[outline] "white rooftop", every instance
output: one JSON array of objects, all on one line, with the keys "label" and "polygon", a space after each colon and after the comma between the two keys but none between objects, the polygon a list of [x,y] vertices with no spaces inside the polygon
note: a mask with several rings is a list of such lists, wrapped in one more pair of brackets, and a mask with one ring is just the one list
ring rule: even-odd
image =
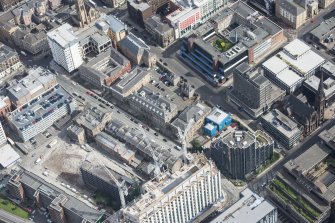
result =
[{"label": "white rooftop", "polygon": [[281,72],[286,69],[290,69],[294,71],[298,75],[304,77],[309,73],[324,63],[325,59],[318,54],[313,51],[309,46],[300,40],[296,39],[283,48],[285,49],[276,55],[271,58],[263,63],[263,66],[277,76]]},{"label": "white rooftop", "polygon": [[285,50],[292,55],[299,57],[303,54],[310,50],[311,48],[306,44],[300,40],[298,39],[296,39],[294,40],[284,47],[284,51]]},{"label": "white rooftop", "polygon": [[20,155],[17,153],[16,152],[9,144],[4,144],[0,149],[0,167],[1,165],[4,169],[5,168],[17,161],[19,158],[20,160]]},{"label": "white rooftop", "polygon": [[303,76],[319,66],[323,63],[324,63],[325,59],[310,49],[309,51],[304,53],[304,54],[297,58],[296,59],[287,54],[283,51],[278,54],[282,57],[282,60],[286,63],[292,68],[298,69],[301,76],[302,75]]},{"label": "white rooftop", "polygon": [[272,73],[277,74],[284,70],[288,68],[288,65],[278,57],[276,56],[274,56],[270,58],[263,63],[262,66],[266,68],[272,72]]},{"label": "white rooftop", "polygon": [[225,119],[226,119],[229,115],[223,111],[217,108],[214,108],[213,110],[206,118],[211,121],[215,123],[215,124],[219,124]]},{"label": "white rooftop", "polygon": [[47,33],[48,37],[59,44],[61,46],[65,48],[67,45],[68,44],[72,42],[78,41],[78,38],[73,34],[72,29],[73,28],[70,24],[66,23],[61,26]]},{"label": "white rooftop", "polygon": [[295,85],[298,82],[302,82],[303,80],[303,78],[298,75],[298,74],[293,71],[289,69],[285,69],[285,70],[279,73],[276,77],[288,86],[290,87]]},{"label": "white rooftop", "polygon": [[264,198],[259,196],[251,191],[251,190],[247,188],[243,191],[241,193],[243,197],[228,209],[221,214],[209,223],[223,223],[221,222],[228,223],[257,223],[261,221],[264,217],[275,209],[275,207],[271,205],[268,201],[264,200]]}]

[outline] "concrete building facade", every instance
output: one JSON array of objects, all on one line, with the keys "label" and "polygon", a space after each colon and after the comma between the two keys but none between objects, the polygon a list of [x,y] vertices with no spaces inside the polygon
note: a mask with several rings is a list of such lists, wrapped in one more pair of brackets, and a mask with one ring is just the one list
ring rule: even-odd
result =
[{"label": "concrete building facade", "polygon": [[282,144],[285,148],[290,149],[296,145],[300,140],[302,133],[302,131],[294,120],[289,117],[288,117],[278,110],[274,109],[267,114],[262,116],[261,120],[263,124],[263,128],[267,130],[270,134]]},{"label": "concrete building facade", "polygon": [[34,174],[27,171],[21,171],[13,174],[10,179],[7,185],[7,188],[11,197],[20,201],[20,202],[29,201],[27,200],[34,201],[37,207],[48,209],[51,221],[57,223],[80,223],[84,222],[91,223],[95,223],[102,220],[103,214],[74,197],[70,195],[64,194],[64,191],[48,183]]},{"label": "concrete building facade", "polygon": [[263,74],[263,70],[259,69],[251,69],[248,64],[242,63],[234,70],[234,76],[233,89],[229,92],[228,101],[232,104],[243,110],[253,118],[257,118],[270,109],[273,104],[277,101],[282,100],[285,95],[285,91],[279,88],[275,85],[270,82]]},{"label": "concrete building facade", "polygon": [[226,210],[217,216],[214,220],[210,221],[210,223],[237,223],[241,222],[256,223],[277,223],[278,219],[278,215],[277,208],[268,201],[264,199],[264,198],[253,192],[249,188],[245,188],[240,194],[240,199],[230,207]]},{"label": "concrete building facade", "polygon": [[10,74],[14,71],[17,71],[21,66],[22,65],[19,58],[18,54],[11,48],[1,43],[0,44],[0,77],[2,78]]},{"label": "concrete building facade", "polygon": [[142,186],[142,190],[143,194],[140,199],[123,209],[121,209],[122,216],[125,221],[130,223],[141,222],[150,222],[161,223],[176,222],[185,223],[191,221],[206,208],[222,199],[224,195],[222,190],[220,172],[213,164],[208,161],[202,156],[200,157],[196,157],[194,164],[185,166],[179,171],[170,176],[165,174],[160,177],[165,180],[157,182],[153,180],[146,183]]},{"label": "concrete building facade", "polygon": [[260,131],[256,131],[255,133],[247,131],[234,131],[217,140],[211,144],[211,154],[213,159],[221,171],[228,176],[234,179],[244,179],[248,177],[248,175],[257,170],[257,168],[264,164],[268,160],[272,158],[273,152],[274,143],[271,137],[264,132]]},{"label": "concrete building facade", "polygon": [[72,27],[67,23],[48,33],[48,40],[49,44],[53,57],[54,61],[65,69],[66,71],[71,72],[78,68],[83,62],[82,55],[79,43],[79,39],[72,33]]}]

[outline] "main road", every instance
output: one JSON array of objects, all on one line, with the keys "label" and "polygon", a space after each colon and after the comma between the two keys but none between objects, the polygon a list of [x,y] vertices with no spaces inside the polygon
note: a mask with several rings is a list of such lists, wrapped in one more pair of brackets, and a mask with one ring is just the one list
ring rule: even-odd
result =
[{"label": "main road", "polygon": [[284,164],[290,160],[295,158],[304,152],[313,145],[317,143],[320,140],[318,136],[322,131],[328,129],[333,126],[334,126],[335,122],[335,119],[332,119],[328,120],[320,127],[310,135],[307,137],[299,144],[295,147],[288,151],[286,156],[277,163],[269,170],[264,174],[260,177],[257,177],[248,183],[248,186],[255,191],[259,192],[262,191],[264,185],[265,185],[271,180],[272,180],[275,175],[277,171],[281,170]]}]

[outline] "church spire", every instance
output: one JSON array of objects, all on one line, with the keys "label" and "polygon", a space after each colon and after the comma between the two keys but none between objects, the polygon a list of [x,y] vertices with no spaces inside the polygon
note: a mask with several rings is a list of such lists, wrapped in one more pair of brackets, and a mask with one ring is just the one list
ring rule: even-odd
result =
[{"label": "church spire", "polygon": [[319,81],[318,91],[318,95],[320,98],[324,98],[325,97],[324,86],[323,72],[321,72],[320,83]]}]

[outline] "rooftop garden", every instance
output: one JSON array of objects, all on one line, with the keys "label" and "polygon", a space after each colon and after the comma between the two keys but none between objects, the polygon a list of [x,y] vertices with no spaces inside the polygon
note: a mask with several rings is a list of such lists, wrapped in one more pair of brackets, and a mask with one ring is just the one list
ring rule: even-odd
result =
[{"label": "rooftop garden", "polygon": [[233,47],[233,44],[228,41],[224,39],[218,38],[220,39],[216,39],[213,43],[213,47],[219,51],[221,52],[225,52],[229,50],[229,49]]},{"label": "rooftop garden", "polygon": [[270,186],[270,190],[274,192],[278,197],[286,203],[292,206],[296,211],[298,213],[304,218],[310,222],[313,222],[320,217],[321,214],[319,210],[318,210],[309,203],[306,199],[301,196],[294,190],[283,182],[275,178]]}]

